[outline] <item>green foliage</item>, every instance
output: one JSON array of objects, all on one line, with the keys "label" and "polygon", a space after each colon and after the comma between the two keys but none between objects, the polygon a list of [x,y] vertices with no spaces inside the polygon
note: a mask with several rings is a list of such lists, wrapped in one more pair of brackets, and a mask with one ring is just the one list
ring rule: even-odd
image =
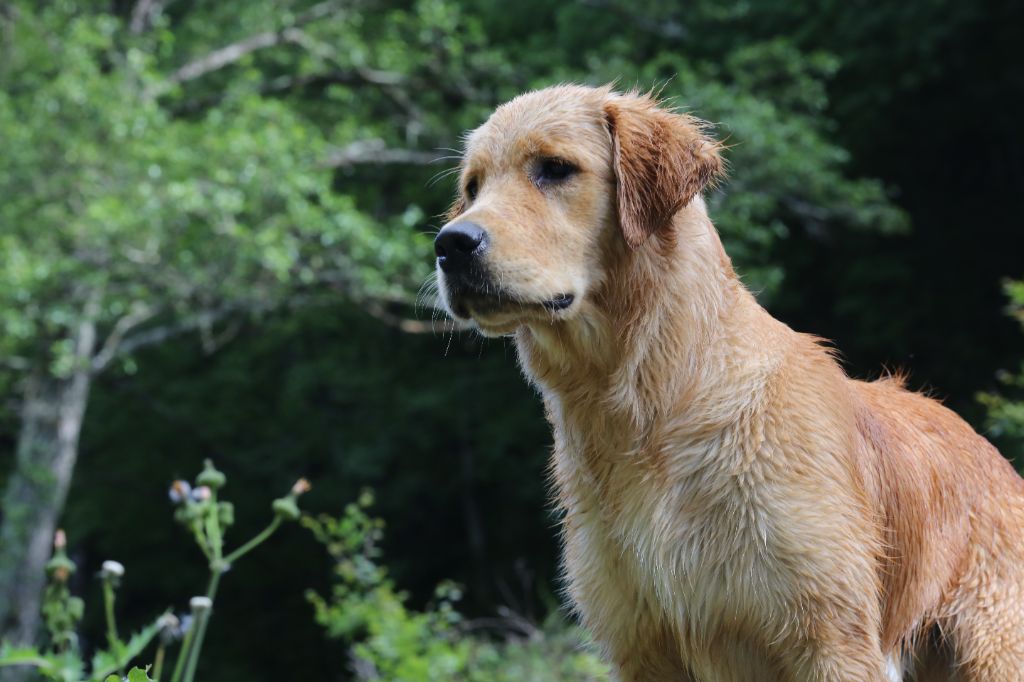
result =
[{"label": "green foliage", "polygon": [[127,677],[119,677],[116,675],[112,675],[104,680],[102,682],[153,682],[143,669],[139,668],[132,668],[128,673]]},{"label": "green foliage", "polygon": [[[232,504],[218,499],[219,491],[227,484],[227,477],[207,459],[193,486],[182,480],[175,480],[169,491],[170,499],[179,506],[175,513],[175,520],[188,529],[209,563],[210,578],[204,596],[193,597],[190,601],[193,622],[185,635],[170,682],[193,682],[221,577],[235,565],[237,561],[270,538],[284,521],[295,521],[299,515],[297,499],[309,490],[309,483],[304,479],[297,480],[287,495],[272,502],[273,519],[265,529],[233,551],[227,551],[225,543],[226,532],[234,522],[234,509]],[[282,506],[289,508],[287,513],[281,512]]]},{"label": "green foliage", "polygon": [[111,651],[99,651],[92,659],[90,680],[104,679],[115,671],[124,669],[128,663],[140,657],[144,651],[165,626],[168,614],[164,614],[140,631],[132,635],[127,642],[115,641]]},{"label": "green foliage", "polygon": [[161,630],[165,616],[161,617],[136,633],[125,643],[116,642],[112,649],[97,652],[93,658],[88,672],[77,645],[62,650],[54,647],[42,649],[33,646],[15,647],[0,643],[0,668],[11,666],[21,666],[33,668],[45,679],[57,682],[106,682],[113,671],[123,669],[132,660],[140,656]]},{"label": "green foliage", "polygon": [[[826,80],[838,69],[835,57],[820,51],[805,53],[785,38],[740,45],[713,61],[669,51],[641,54],[628,42],[580,42],[581,55],[570,55],[566,45],[551,45],[543,59],[516,64],[517,44],[487,38],[486,17],[452,0],[419,0],[386,7],[372,4],[320,11],[301,1],[282,13],[275,3],[223,4],[157,15],[151,31],[129,33],[126,19],[67,3],[13,3],[5,67],[0,70],[0,136],[6,143],[0,162],[0,248],[8,263],[0,283],[0,337],[6,355],[69,372],[71,331],[83,317],[94,317],[103,332],[176,320],[212,327],[227,313],[257,313],[330,286],[356,299],[408,300],[427,273],[429,249],[417,227],[440,198],[420,186],[394,194],[352,173],[386,146],[412,147],[414,159],[452,145],[462,131],[479,123],[491,107],[525,87],[565,80],[661,85],[661,95],[715,122],[731,146],[732,177],[714,201],[718,224],[755,289],[773,291],[783,274],[761,254],[794,229],[833,230],[852,226],[892,232],[906,225],[879,182],[846,177],[847,152],[828,141]],[[205,63],[218,47],[298,23],[268,48],[224,64]],[[563,24],[593,10],[569,7],[540,10]],[[333,163],[354,145],[364,144],[363,161]],[[705,7],[692,20],[707,21]]]},{"label": "green foliage", "polygon": [[[989,433],[1004,445],[1004,454],[1019,463],[1024,455],[1024,360],[1016,373],[1008,371],[1001,371],[998,378],[1003,386],[1001,393],[980,393],[978,399],[987,408]],[[1024,281],[1008,281],[1004,286],[1010,301],[1007,311],[1009,315],[1016,319],[1024,331]]]},{"label": "green foliage", "polygon": [[529,680],[540,682],[606,680],[608,670],[591,649],[581,645],[580,633],[553,616],[540,628],[520,618],[497,619],[503,628],[504,642],[475,634],[474,624],[456,610],[455,603],[462,597],[461,588],[450,582],[438,586],[432,601],[423,612],[408,607],[408,595],[397,590],[384,567],[377,563],[384,523],[367,515],[374,498],[365,491],[356,503],[349,504],[340,518],[307,516],[302,520],[334,560],[334,581],[328,598],[311,591],[307,595],[314,607],[316,619],[330,636],[348,641],[356,678],[401,682],[460,680],[476,682]]},{"label": "green foliage", "polygon": [[78,650],[77,628],[84,614],[84,603],[82,599],[72,595],[68,586],[68,580],[78,567],[66,556],[65,545],[65,537],[63,532],[58,532],[54,554],[45,567],[49,580],[44,593],[42,607],[43,621],[50,640],[51,652],[65,652]]},{"label": "green foliage", "polygon": [[[238,88],[191,117],[175,116],[176,89],[167,84],[174,79],[160,59],[174,39],[165,29],[132,39],[122,20],[101,12],[84,11],[71,3],[52,3],[42,7],[24,1],[13,5],[0,83],[0,137],[5,141],[0,163],[0,251],[6,259],[0,289],[0,350],[31,367],[43,362],[58,374],[68,373],[73,360],[69,343],[77,324],[90,318],[115,340],[129,328],[175,321],[212,331],[224,314],[259,313],[305,292],[337,286],[354,298],[397,296],[417,286],[426,272],[403,206],[389,217],[364,213],[350,195],[333,191],[326,133],[288,103]],[[387,232],[403,233],[388,249],[377,246]]]},{"label": "green foliage", "polygon": [[108,676],[104,682],[153,682],[145,670],[138,668],[132,668],[128,673],[126,677],[122,677],[115,675]]},{"label": "green foliage", "polygon": [[[463,131],[481,123],[493,106],[525,89],[566,80],[658,89],[677,106],[714,122],[727,143],[731,178],[708,197],[714,218],[744,279],[791,325],[835,338],[855,375],[870,375],[881,364],[906,368],[959,409],[1000,368],[1019,357],[1019,330],[1001,322],[994,282],[1006,274],[1019,279],[1019,176],[1005,160],[1019,157],[1020,72],[1012,59],[1024,3],[1002,0],[982,5],[947,1],[878,4],[760,0],[521,2],[430,0],[335,2],[314,22],[301,19],[319,0],[137,3],[12,0],[0,5],[0,393],[12,397],[25,370],[77,368],[69,339],[85,315],[95,315],[101,345],[124,323],[134,324],[122,340],[157,340],[160,332],[201,331],[155,350],[120,352],[94,387],[66,522],[94,573],[97,556],[132,556],[132,570],[151,579],[119,587],[124,622],[141,623],[164,606],[163,596],[193,589],[206,567],[178,561],[170,571],[163,550],[179,531],[149,495],[110,495],[109,489],[145,490],[154,478],[170,480],[214,454],[232,470],[234,507],[218,501],[217,524],[244,537],[260,529],[262,509],[286,471],[316,471],[321,505],[372,483],[389,524],[388,575],[412,594],[401,607],[416,615],[444,576],[466,584],[457,631],[474,615],[493,612],[520,560],[544,586],[552,582],[556,539],[542,497],[548,434],[538,405],[515,371],[511,349],[462,337],[405,337],[357,310],[430,318],[430,299],[416,312],[405,305],[431,265],[428,233],[451,192],[443,173]],[[234,598],[274,608],[218,609],[202,672],[225,682],[271,677],[343,677],[347,662],[331,657],[290,587],[303,581],[310,546],[281,533],[262,556],[264,570],[233,573]],[[1010,369],[1000,397],[991,396],[992,428],[1006,454],[1022,459],[1017,371]],[[564,641],[566,656],[536,656],[550,668],[574,651],[574,632],[541,625],[544,636],[497,647],[506,666]],[[194,77],[177,75],[225,47],[275,32],[279,39]],[[91,608],[69,632],[102,631],[103,608]],[[0,437],[12,441],[20,412],[0,407]],[[142,4],[159,8],[135,30],[133,11]],[[888,197],[914,213],[915,233],[906,234],[907,219]],[[243,643],[230,636],[236,624],[253,630]],[[238,331],[228,353],[205,357]],[[72,622],[74,609],[46,616]]]},{"label": "green foliage", "polygon": [[77,567],[66,555],[66,538],[63,531],[57,531],[54,544],[54,555],[46,566],[48,582],[44,595],[42,610],[49,643],[45,648],[11,646],[5,642],[0,642],[0,668],[8,666],[26,666],[35,668],[44,678],[61,682],[104,681],[113,671],[122,669],[132,660],[138,657],[165,626],[169,614],[163,615],[124,642],[118,637],[114,620],[114,590],[125,569],[116,562],[106,562],[100,577],[103,583],[108,629],[108,649],[95,652],[87,675],[76,629],[83,615],[85,606],[82,599],[71,595],[67,582]]}]

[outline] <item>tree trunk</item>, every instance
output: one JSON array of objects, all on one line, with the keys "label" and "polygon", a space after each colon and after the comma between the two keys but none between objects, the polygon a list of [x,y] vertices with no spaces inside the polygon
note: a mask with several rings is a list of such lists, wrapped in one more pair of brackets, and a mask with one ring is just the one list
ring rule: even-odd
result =
[{"label": "tree trunk", "polygon": [[35,642],[40,623],[40,600],[45,581],[45,565],[51,554],[53,535],[68,492],[77,455],[80,433],[91,381],[89,361],[95,348],[95,327],[91,321],[84,321],[78,328],[75,341],[75,369],[67,376],[57,377],[46,371],[37,371],[26,378],[15,464],[4,493],[1,510],[4,515],[0,524],[0,639],[25,644]]}]

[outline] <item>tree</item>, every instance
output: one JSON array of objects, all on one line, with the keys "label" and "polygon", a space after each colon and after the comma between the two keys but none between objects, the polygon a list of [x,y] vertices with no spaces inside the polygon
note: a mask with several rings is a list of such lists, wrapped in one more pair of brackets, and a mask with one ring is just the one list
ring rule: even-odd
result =
[{"label": "tree", "polygon": [[[158,49],[162,36],[136,41],[116,17],[76,10],[73,3],[53,3],[37,10],[27,3],[7,6],[5,59],[0,70],[0,136],[6,141],[0,160],[0,248],[5,266],[0,284],[0,345],[8,384],[21,394],[16,462],[5,487],[0,535],[0,632],[23,641],[35,636],[43,567],[76,461],[79,436],[92,380],[116,363],[131,363],[132,352],[188,331],[197,330],[209,351],[229,340],[240,318],[307,301],[324,291],[338,291],[358,301],[401,298],[423,270],[412,266],[415,242],[408,228],[419,214],[371,217],[356,207],[351,197],[332,191],[331,152],[321,131],[281,102],[252,95],[230,96],[192,117],[176,116],[160,95],[171,98],[177,84],[223,66],[226,52],[213,53],[166,75],[143,47]],[[337,7],[325,2],[292,21],[292,27],[331,15]],[[401,234],[388,249],[377,248],[386,233]]]}]

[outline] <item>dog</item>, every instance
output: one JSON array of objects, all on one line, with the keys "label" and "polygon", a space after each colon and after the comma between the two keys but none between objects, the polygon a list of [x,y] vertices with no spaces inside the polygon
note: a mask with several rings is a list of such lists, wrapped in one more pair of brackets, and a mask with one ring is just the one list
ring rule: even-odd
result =
[{"label": "dog", "polygon": [[651,95],[567,85],[526,93],[503,105],[467,136],[458,195],[435,241],[440,299],[450,315],[488,336],[512,335],[524,374],[542,396],[554,438],[551,473],[562,524],[567,594],[619,681],[882,681],[924,679],[1005,682],[1024,680],[1024,482],[993,446],[937,401],[905,389],[898,377],[866,382],[849,379],[820,339],[794,331],[769,315],[740,282],[709,218],[701,192],[723,174],[722,148],[702,121],[666,109]]}]

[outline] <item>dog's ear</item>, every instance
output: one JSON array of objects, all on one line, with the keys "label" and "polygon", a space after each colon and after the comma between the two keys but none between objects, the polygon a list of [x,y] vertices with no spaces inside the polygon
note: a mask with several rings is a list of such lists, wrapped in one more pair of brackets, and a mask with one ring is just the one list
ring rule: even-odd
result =
[{"label": "dog's ear", "polygon": [[615,97],[607,101],[604,108],[612,139],[614,168],[617,182],[617,203],[620,226],[627,244],[634,249],[642,245],[652,234],[668,225],[674,215],[710,182],[722,174],[723,166],[719,144],[705,134],[705,124],[695,118],[661,109],[652,97],[628,95]]}]

